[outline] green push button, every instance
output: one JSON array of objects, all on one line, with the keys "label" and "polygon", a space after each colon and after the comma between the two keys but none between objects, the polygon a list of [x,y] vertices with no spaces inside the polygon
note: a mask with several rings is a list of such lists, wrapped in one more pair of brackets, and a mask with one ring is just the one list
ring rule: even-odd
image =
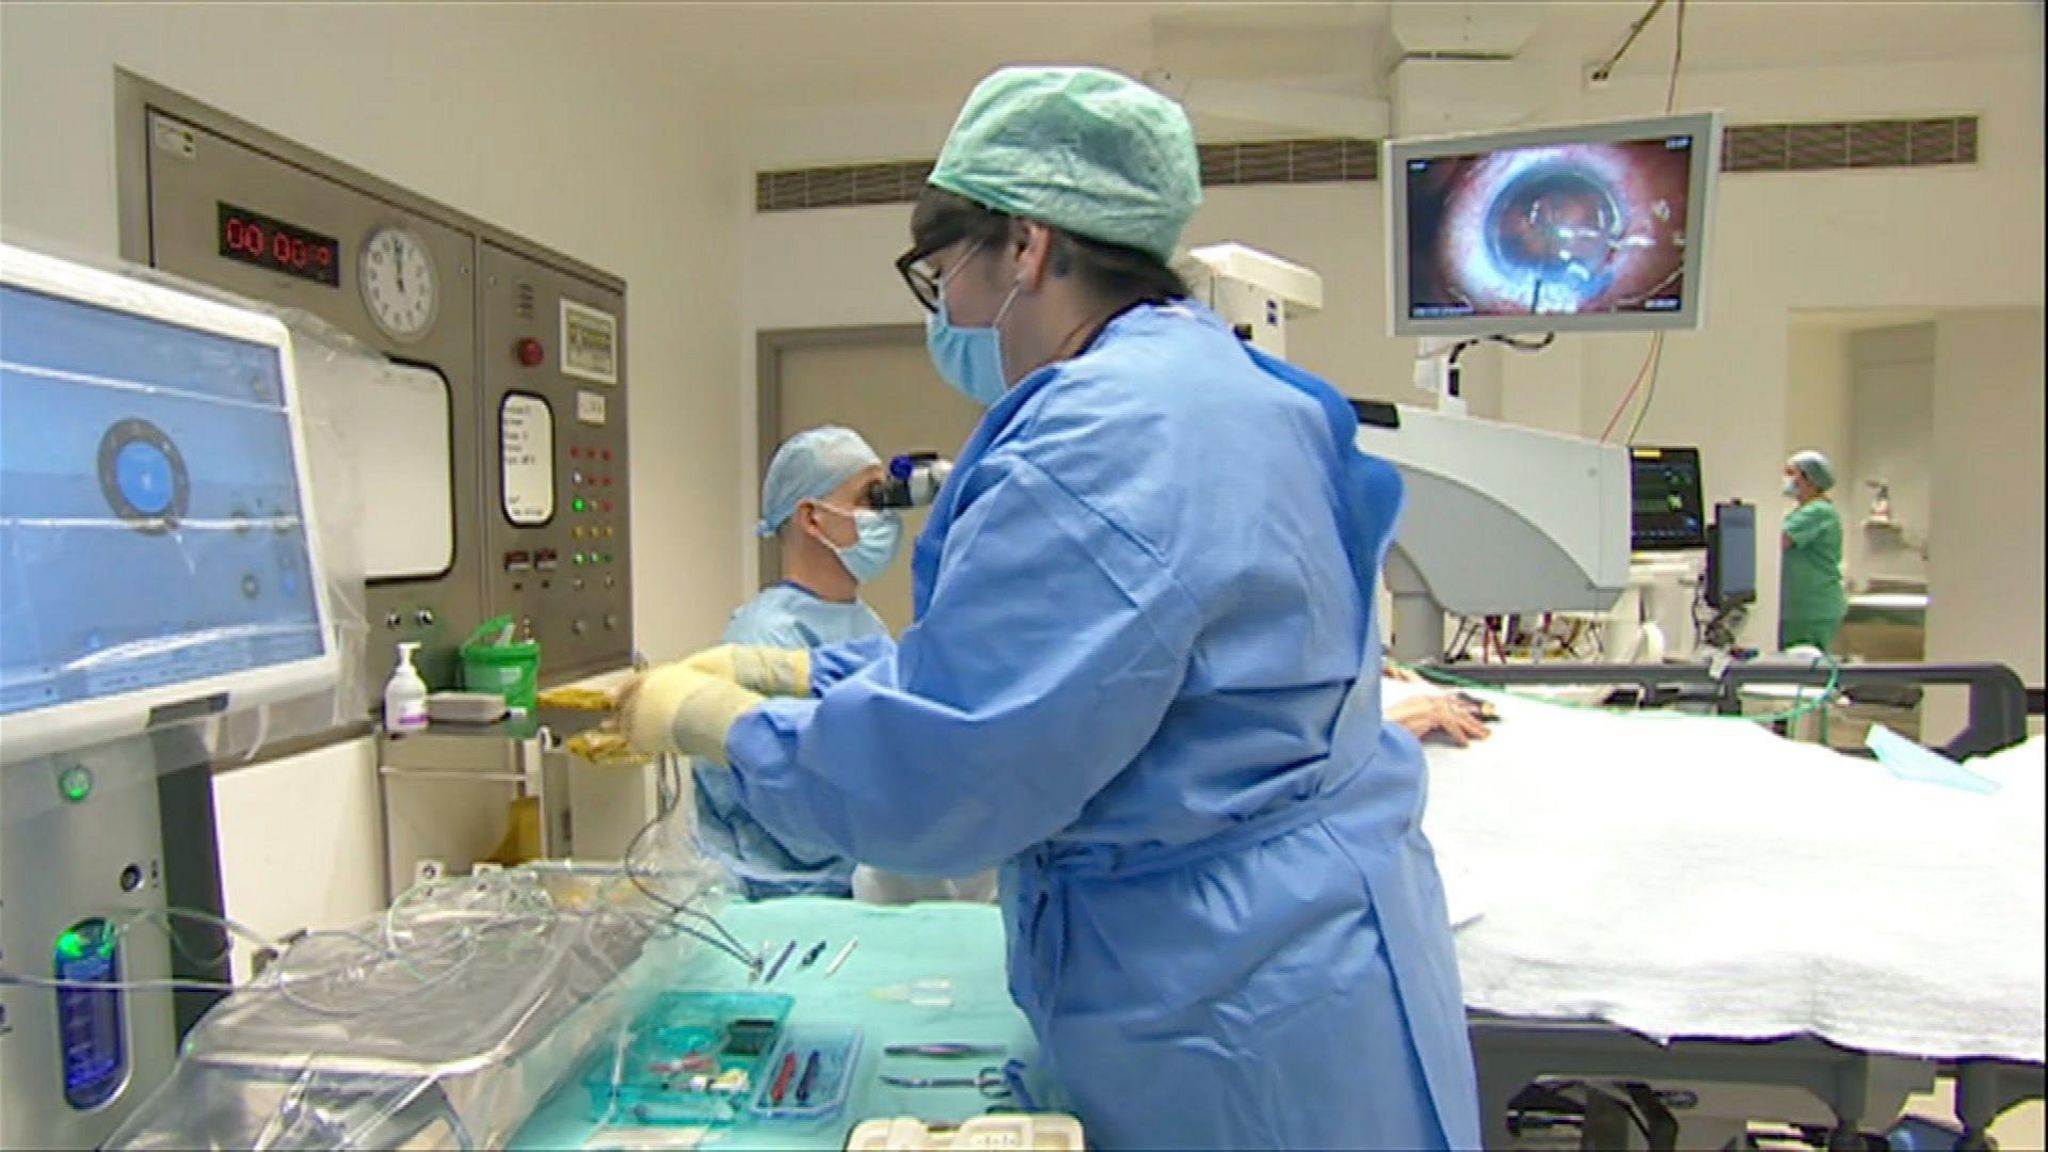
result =
[{"label": "green push button", "polygon": [[58,786],[63,797],[66,801],[74,803],[82,802],[90,795],[93,785],[93,779],[89,770],[81,765],[73,765],[63,770],[58,779]]}]

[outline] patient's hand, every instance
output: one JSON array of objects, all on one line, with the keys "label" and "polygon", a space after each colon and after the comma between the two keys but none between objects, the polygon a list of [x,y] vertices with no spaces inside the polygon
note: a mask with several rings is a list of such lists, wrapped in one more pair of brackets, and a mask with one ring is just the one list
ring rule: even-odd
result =
[{"label": "patient's hand", "polygon": [[1479,706],[1458,694],[1443,693],[1414,696],[1390,705],[1385,712],[1386,718],[1402,726],[1419,739],[1425,740],[1439,735],[1459,748],[1473,741],[1486,739],[1490,733]]}]

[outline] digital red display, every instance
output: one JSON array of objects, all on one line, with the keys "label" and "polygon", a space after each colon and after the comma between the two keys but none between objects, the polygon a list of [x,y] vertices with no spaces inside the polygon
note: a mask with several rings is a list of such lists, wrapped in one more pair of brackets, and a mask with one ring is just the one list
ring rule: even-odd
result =
[{"label": "digital red display", "polygon": [[218,250],[222,257],[338,288],[340,281],[340,245],[336,239],[220,202]]}]

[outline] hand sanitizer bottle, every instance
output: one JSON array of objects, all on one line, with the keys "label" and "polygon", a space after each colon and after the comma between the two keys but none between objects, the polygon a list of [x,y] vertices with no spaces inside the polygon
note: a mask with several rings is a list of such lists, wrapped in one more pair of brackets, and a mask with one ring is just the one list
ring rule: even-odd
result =
[{"label": "hand sanitizer bottle", "polygon": [[422,731],[428,726],[427,700],[428,689],[413,663],[413,654],[420,645],[416,642],[402,642],[397,645],[398,662],[384,689],[384,720],[386,731],[395,737]]}]

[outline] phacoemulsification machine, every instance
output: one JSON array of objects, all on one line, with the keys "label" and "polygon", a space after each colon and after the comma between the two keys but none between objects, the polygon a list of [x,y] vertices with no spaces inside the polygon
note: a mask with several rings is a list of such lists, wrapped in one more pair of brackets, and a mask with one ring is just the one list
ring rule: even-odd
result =
[{"label": "phacoemulsification machine", "polygon": [[[330,691],[339,669],[287,328],[273,317],[0,245],[0,604],[0,908],[0,1147],[95,1147],[168,1072],[177,1045],[173,949],[212,935],[182,933],[159,775],[180,773],[201,754],[195,726],[214,717]],[[180,825],[170,835],[212,834]]]}]

